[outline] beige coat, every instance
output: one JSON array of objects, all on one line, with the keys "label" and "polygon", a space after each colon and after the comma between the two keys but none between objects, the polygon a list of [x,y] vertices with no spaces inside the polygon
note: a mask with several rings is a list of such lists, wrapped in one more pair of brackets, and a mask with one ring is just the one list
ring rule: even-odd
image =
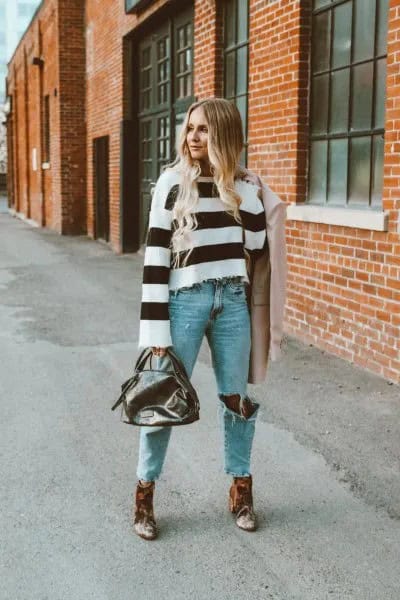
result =
[{"label": "beige coat", "polygon": [[254,268],[251,283],[251,300],[250,304],[251,320],[251,350],[248,382],[256,385],[265,381],[268,359],[275,360],[280,356],[283,333],[283,321],[286,296],[286,281],[287,271],[285,234],[286,204],[256,175],[250,171],[246,170],[244,179],[258,186],[262,197],[266,216],[268,246],[262,256],[257,259]]}]

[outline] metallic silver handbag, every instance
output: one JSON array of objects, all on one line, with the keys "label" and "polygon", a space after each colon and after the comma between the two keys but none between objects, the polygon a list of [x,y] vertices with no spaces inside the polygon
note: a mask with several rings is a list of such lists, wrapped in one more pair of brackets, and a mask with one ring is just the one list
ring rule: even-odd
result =
[{"label": "metallic silver handbag", "polygon": [[[199,402],[197,394],[188,377],[184,366],[175,353],[168,347],[167,352],[171,366],[171,370],[158,370],[152,368],[152,349],[147,348],[142,351],[136,362],[133,376],[122,384],[120,396],[111,409],[113,411],[122,403],[122,412],[126,414],[123,423],[140,426],[172,426],[189,424],[199,419]],[[150,359],[150,368],[145,368],[149,359]]]}]

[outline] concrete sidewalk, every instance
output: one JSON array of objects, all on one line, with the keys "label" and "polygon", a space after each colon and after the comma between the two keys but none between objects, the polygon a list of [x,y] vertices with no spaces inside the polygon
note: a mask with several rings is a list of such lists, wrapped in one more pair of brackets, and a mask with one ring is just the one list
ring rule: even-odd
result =
[{"label": "concrete sidewalk", "polygon": [[229,478],[222,474],[219,433],[216,420],[216,390],[207,347],[203,345],[193,378],[201,399],[201,422],[174,432],[165,470],[156,491],[156,516],[162,532],[158,541],[150,544],[135,537],[130,530],[130,509],[134,484],[138,431],[120,423],[110,408],[120,384],[129,373],[136,354],[142,256],[115,256],[103,245],[81,238],[64,238],[50,232],[32,228],[7,214],[0,214],[0,388],[2,404],[0,447],[3,456],[1,477],[3,552],[1,563],[1,599],[103,600],[161,599],[239,600],[243,599],[306,600],[399,600],[400,592],[398,561],[400,548],[400,388],[308,346],[289,339],[282,362],[271,365],[266,385],[249,387],[262,404],[254,448],[255,501],[261,528],[253,535],[237,530],[226,508]]},{"label": "concrete sidewalk", "polygon": [[0,193],[0,213],[8,213],[7,196],[1,192]]}]

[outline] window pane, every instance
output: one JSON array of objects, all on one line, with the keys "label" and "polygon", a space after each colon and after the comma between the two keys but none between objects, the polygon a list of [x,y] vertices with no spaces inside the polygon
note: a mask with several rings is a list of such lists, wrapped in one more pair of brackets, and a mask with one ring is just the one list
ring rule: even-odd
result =
[{"label": "window pane", "polygon": [[316,134],[327,133],[328,117],[328,100],[329,78],[329,74],[315,77],[313,81],[312,98],[312,133]]},{"label": "window pane", "polygon": [[385,110],[386,88],[386,59],[379,59],[376,64],[376,84],[375,97],[376,95],[375,104],[375,128],[384,128],[385,122]]},{"label": "window pane", "polygon": [[361,204],[368,207],[369,201],[370,175],[371,147],[371,137],[367,136],[363,137],[350,139],[350,171],[349,176],[350,180],[349,191],[349,204]]},{"label": "window pane", "polygon": [[382,206],[383,171],[384,153],[384,138],[381,134],[373,137],[373,180],[371,201],[371,205],[375,206]]},{"label": "window pane", "polygon": [[387,53],[387,41],[388,21],[389,15],[388,17],[389,0],[379,0],[378,5],[378,22],[377,45],[377,55],[383,55]]},{"label": "window pane", "polygon": [[141,153],[140,168],[141,166],[140,175],[141,179],[151,179],[151,155],[152,145],[151,124],[150,120],[145,122],[141,122],[140,126],[141,142]]},{"label": "window pane", "polygon": [[159,163],[164,163],[168,159],[169,149],[169,118],[167,116],[158,118],[157,131],[157,158]]},{"label": "window pane", "polygon": [[310,186],[309,199],[311,203],[325,204],[326,200],[326,188],[327,158],[327,141],[316,141],[312,142],[311,149],[310,174]]},{"label": "window pane", "polygon": [[332,67],[335,68],[350,64],[351,40],[352,14],[352,2],[348,2],[344,4],[337,6],[334,11],[334,25],[333,46]]},{"label": "window pane", "polygon": [[236,105],[240,113],[242,120],[243,130],[244,136],[246,139],[247,121],[247,95],[244,96],[236,98]]},{"label": "window pane", "polygon": [[236,73],[236,94],[247,93],[247,67],[248,63],[247,58],[247,54],[248,48],[245,46],[237,50]]},{"label": "window pane", "polygon": [[143,88],[147,88],[151,86],[150,82],[151,70],[149,69],[145,69],[147,70],[142,71],[142,76],[141,87]]},{"label": "window pane", "polygon": [[371,127],[373,88],[373,61],[365,64],[359,65],[353,68],[352,117],[352,121],[351,130],[369,130]]},{"label": "window pane", "polygon": [[157,45],[157,56],[159,60],[160,60],[166,57],[167,53],[167,38],[163,38],[165,39],[160,40]]},{"label": "window pane", "polygon": [[375,14],[376,0],[354,0],[355,20],[354,49],[353,58],[354,62],[363,60],[374,57],[375,27]]},{"label": "window pane", "polygon": [[331,18],[331,11],[327,11],[314,17],[313,46],[312,52],[313,54],[313,71],[316,72],[329,69],[330,38]]},{"label": "window pane", "polygon": [[142,58],[141,65],[142,67],[149,66],[151,61],[151,48],[149,47],[143,49],[141,57]]},{"label": "window pane", "polygon": [[192,26],[191,22],[188,22],[185,26],[185,46],[187,46],[191,44],[192,36]]},{"label": "window pane", "polygon": [[231,52],[225,55],[225,96],[228,98],[235,96],[235,52]]},{"label": "window pane", "polygon": [[238,0],[238,37],[237,41],[242,42],[247,41],[248,37],[248,1],[244,0]]},{"label": "window pane", "polygon": [[177,48],[179,49],[184,47],[185,45],[185,28],[183,27],[179,27],[177,30]]},{"label": "window pane", "polygon": [[329,161],[329,178],[328,199],[328,203],[338,205],[342,205],[346,204],[347,194],[347,176],[348,154],[348,139],[340,140],[330,140]]},{"label": "window pane", "polygon": [[236,40],[235,29],[236,3],[234,0],[230,0],[230,1],[226,3],[225,12],[225,47],[229,46],[234,45]]},{"label": "window pane", "polygon": [[335,133],[348,132],[349,93],[350,83],[350,69],[344,69],[331,74],[331,103],[330,126],[330,132]]},{"label": "window pane", "polygon": [[314,0],[314,9],[317,9],[327,5],[331,3],[332,0]]},{"label": "window pane", "polygon": [[158,100],[158,104],[162,104],[166,102],[167,102],[167,87],[165,84],[163,85],[158,86],[158,92],[157,96]]},{"label": "window pane", "polygon": [[157,75],[157,82],[160,83],[165,81],[168,77],[168,62],[164,61],[158,64]]},{"label": "window pane", "polygon": [[185,75],[185,96],[187,97],[192,95],[192,79],[191,74],[187,74],[189,75]]}]

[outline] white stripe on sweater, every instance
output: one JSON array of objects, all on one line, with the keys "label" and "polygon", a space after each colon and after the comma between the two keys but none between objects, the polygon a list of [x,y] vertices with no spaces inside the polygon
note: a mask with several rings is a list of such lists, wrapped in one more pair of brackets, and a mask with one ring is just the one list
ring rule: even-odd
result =
[{"label": "white stripe on sweater", "polygon": [[169,230],[171,229],[171,224],[172,216],[171,211],[163,208],[157,208],[156,212],[154,210],[150,212],[149,223],[149,228],[155,227],[164,229]]},{"label": "white stripe on sweater", "polygon": [[145,251],[144,266],[161,266],[170,267],[170,261],[171,251],[170,249],[156,246],[147,246]]},{"label": "white stripe on sweater", "polygon": [[227,259],[225,260],[208,262],[191,265],[177,269],[171,269],[169,283],[169,289],[177,289],[180,287],[190,286],[197,282],[214,278],[220,278],[228,276],[242,276],[247,282],[248,280],[244,259]]},{"label": "white stripe on sweater", "polygon": [[168,284],[142,284],[142,302],[169,302],[169,291]]},{"label": "white stripe on sweater", "polygon": [[172,346],[172,341],[170,331],[170,324],[169,320],[162,321],[158,320],[140,320],[140,326],[139,347],[147,347],[152,346],[165,347]]}]

